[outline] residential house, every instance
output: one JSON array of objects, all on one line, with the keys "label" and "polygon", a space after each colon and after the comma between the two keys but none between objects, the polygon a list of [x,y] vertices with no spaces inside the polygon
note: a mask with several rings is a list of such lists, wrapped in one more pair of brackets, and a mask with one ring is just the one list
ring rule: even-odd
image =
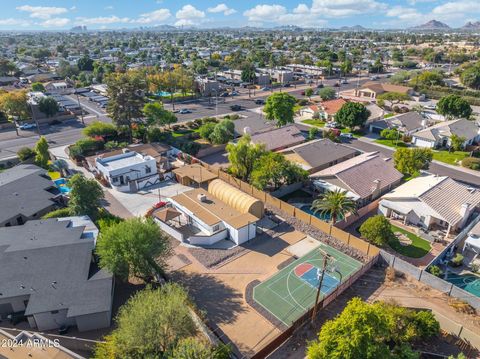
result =
[{"label": "residential house", "polygon": [[45,84],[45,88],[48,93],[59,94],[67,94],[73,92],[73,89],[64,81],[60,81],[62,82],[52,82]]},{"label": "residential house", "polygon": [[362,207],[376,199],[396,186],[401,182],[403,175],[394,168],[393,162],[388,158],[382,158],[379,152],[372,152],[362,154],[310,175],[313,182],[314,187],[321,192],[332,191],[340,189],[346,191],[349,197],[357,201],[358,207]]},{"label": "residential house", "polygon": [[0,207],[0,227],[5,227],[21,225],[30,220],[39,219],[47,213],[57,208],[61,194],[59,190],[48,176],[47,171],[35,165],[21,164],[0,173],[0,196],[2,203]]},{"label": "residential house", "polygon": [[355,89],[353,93],[355,97],[360,97],[372,99],[376,99],[378,95],[380,95],[389,92],[393,92],[410,95],[412,94],[413,90],[411,87],[396,85],[388,83],[372,82],[366,82],[360,89]]},{"label": "residential house", "polygon": [[187,186],[201,186],[208,185],[212,181],[219,177],[213,173],[209,171],[200,164],[191,164],[172,170],[175,176],[178,183]]},{"label": "residential house", "polygon": [[134,192],[152,185],[158,183],[160,180],[157,168],[156,160],[152,156],[143,154],[129,149],[123,149],[121,154],[105,157],[102,155],[98,156],[95,160],[96,171],[115,189],[122,192]]},{"label": "residential house", "polygon": [[262,115],[253,113],[246,117],[242,117],[234,121],[233,122],[235,127],[234,130],[235,137],[240,137],[246,134],[253,135],[258,133],[272,130],[276,128],[275,123],[267,120]]},{"label": "residential house", "polygon": [[254,144],[264,144],[267,150],[274,151],[278,151],[282,149],[290,147],[305,142],[305,137],[299,128],[294,125],[288,125],[283,127],[273,129],[269,131],[258,133],[251,136],[251,142]]},{"label": "residential house", "polygon": [[300,110],[300,115],[305,117],[309,117],[313,118],[318,116],[319,119],[326,121],[334,120],[336,114],[344,104],[348,102],[342,98],[337,99],[329,100],[321,102],[321,103],[308,106]]},{"label": "residential house", "polygon": [[12,85],[18,82],[19,80],[18,78],[10,76],[0,76],[0,86],[5,86]]},{"label": "residential house", "polygon": [[410,135],[423,129],[427,126],[428,120],[418,113],[419,112],[411,111],[406,113],[397,115],[390,117],[381,119],[374,121],[368,123],[369,131],[375,133],[379,133],[385,129],[396,129],[401,133],[406,135]]},{"label": "residential house", "polygon": [[334,142],[328,139],[320,139],[294,146],[281,151],[282,154],[290,161],[297,164],[310,173],[314,173],[354,157],[360,154],[359,151],[351,147]]},{"label": "residential house", "polygon": [[220,85],[218,81],[207,79],[209,78],[197,78],[195,81],[198,92],[203,96],[218,96],[220,93]]},{"label": "residential house", "polygon": [[432,148],[440,148],[442,147],[447,148],[451,146],[451,136],[454,135],[465,138],[464,145],[465,146],[480,142],[480,128],[474,121],[463,119],[456,119],[458,120],[445,121],[424,129],[413,134],[412,139],[412,144],[419,147]]},{"label": "residential house", "polygon": [[428,230],[438,227],[447,229],[448,233],[460,230],[466,225],[471,215],[480,204],[480,190],[464,185],[446,176],[426,175],[412,179],[404,184],[383,196],[379,204],[379,212],[386,217],[400,220],[405,224],[410,224],[421,227]]},{"label": "residential house", "polygon": [[71,217],[73,218],[38,220],[30,221],[22,226],[0,228],[0,262],[2,266],[0,273],[0,317],[4,318],[15,313],[25,315],[30,326],[40,331],[52,330],[64,326],[72,326],[81,331],[110,327],[113,291],[113,275],[98,268],[93,260],[93,252],[98,231],[93,223],[88,217]]},{"label": "residential house", "polygon": [[263,217],[263,203],[255,198],[247,194],[219,179],[215,179],[209,183],[207,192],[204,188],[199,188],[179,194],[168,199],[173,208],[165,208],[154,214],[155,219],[162,229],[179,240],[194,245],[211,245],[221,240],[228,239],[238,245],[256,237],[256,222]]}]

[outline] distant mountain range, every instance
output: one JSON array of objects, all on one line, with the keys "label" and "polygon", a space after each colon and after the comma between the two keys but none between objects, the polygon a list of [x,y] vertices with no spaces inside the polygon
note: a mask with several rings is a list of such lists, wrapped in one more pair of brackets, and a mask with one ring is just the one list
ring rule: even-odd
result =
[{"label": "distant mountain range", "polygon": [[339,29],[339,30],[344,31],[368,31],[368,29],[360,25],[356,25],[352,26],[344,26]]},{"label": "distant mountain range", "polygon": [[424,24],[410,28],[409,30],[418,31],[451,31],[449,30],[458,31],[480,31],[480,21],[466,23],[463,27],[457,28],[452,28],[448,25],[442,22],[435,20],[431,20]]}]

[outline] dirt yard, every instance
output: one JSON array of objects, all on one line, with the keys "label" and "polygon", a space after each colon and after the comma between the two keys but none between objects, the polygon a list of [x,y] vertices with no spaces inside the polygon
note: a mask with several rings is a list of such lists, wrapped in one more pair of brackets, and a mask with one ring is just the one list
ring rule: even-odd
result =
[{"label": "dirt yard", "polygon": [[239,357],[249,357],[280,333],[279,329],[249,306],[245,299],[245,291],[248,284],[255,280],[263,281],[278,271],[278,266],[293,257],[285,251],[287,247],[305,238],[304,234],[294,230],[290,227],[280,225],[268,235],[263,234],[245,246],[246,250],[242,251],[235,259],[227,261],[218,267],[208,269],[199,262],[185,246],[176,246],[175,251],[178,256],[188,259],[183,267],[171,273],[172,279],[183,283],[199,308],[205,312],[208,325],[220,336],[225,340],[233,344]]}]

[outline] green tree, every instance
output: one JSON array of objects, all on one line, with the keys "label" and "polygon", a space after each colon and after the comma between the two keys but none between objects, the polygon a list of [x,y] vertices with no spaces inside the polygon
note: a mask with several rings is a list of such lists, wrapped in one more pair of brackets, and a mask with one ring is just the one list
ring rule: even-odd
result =
[{"label": "green tree", "polygon": [[187,293],[180,285],[173,283],[167,283],[159,289],[152,290],[148,288],[139,292],[129,299],[127,303],[120,308],[116,321],[117,326],[110,335],[106,337],[106,342],[99,344],[96,348],[94,358],[99,359],[110,359],[123,358],[127,359],[148,358],[166,358],[168,354],[174,350],[180,340],[197,335],[197,329],[190,310],[193,305],[188,297]]},{"label": "green tree", "polygon": [[452,94],[442,97],[437,104],[436,108],[437,112],[444,116],[448,119],[461,118],[469,119],[472,113],[472,109],[468,102],[460,96]]},{"label": "green tree", "polygon": [[42,93],[46,92],[46,90],[43,84],[39,82],[33,82],[31,88],[32,86],[32,91],[37,92],[42,92]]},{"label": "green tree", "polygon": [[384,71],[384,66],[380,60],[381,59],[376,59],[376,61],[372,64],[369,65],[369,72],[374,73],[383,73]]},{"label": "green tree", "polygon": [[211,345],[201,341],[195,338],[190,337],[185,339],[180,340],[172,352],[168,357],[168,359],[229,359],[231,354],[231,349],[228,345],[222,344],[222,343],[215,347]]},{"label": "green tree", "polygon": [[251,175],[255,165],[256,161],[258,161],[261,156],[266,153],[265,146],[262,144],[251,144],[249,135],[245,135],[235,144],[231,143],[226,146],[226,149],[228,153],[228,159],[230,163],[229,171],[236,177],[246,182],[250,182]]},{"label": "green tree", "polygon": [[82,131],[85,136],[92,137],[100,136],[104,137],[108,137],[112,138],[117,136],[117,131],[116,126],[112,124],[99,121],[94,121],[86,126]]},{"label": "green tree", "polygon": [[198,132],[201,138],[206,140],[210,140],[210,137],[214,130],[216,126],[216,123],[212,122],[208,122],[204,124],[199,128]]},{"label": "green tree", "polygon": [[146,101],[144,94],[147,88],[145,77],[140,72],[132,71],[124,73],[112,73],[106,77],[106,83],[108,87],[108,93],[109,101],[107,107],[107,112],[117,127],[121,127],[126,128],[130,139],[132,139],[132,123],[134,119],[140,118],[144,115],[142,111]]},{"label": "green tree", "polygon": [[223,144],[227,143],[234,138],[234,125],[233,121],[227,119],[223,119],[220,123],[216,124],[212,132],[209,137],[210,141],[214,144]]},{"label": "green tree", "polygon": [[393,156],[394,162],[396,169],[405,175],[414,176],[418,176],[421,169],[428,169],[429,165],[433,158],[433,153],[431,149],[421,148],[398,148],[395,152]]},{"label": "green tree", "polygon": [[331,220],[334,225],[340,217],[340,219],[345,218],[346,214],[349,213],[356,215],[357,213],[357,206],[356,202],[347,196],[347,192],[340,189],[326,192],[321,198],[314,200],[311,206],[311,210],[315,213],[319,213],[324,216],[328,216]]},{"label": "green tree", "polygon": [[331,87],[325,87],[321,89],[320,88],[318,95],[319,93],[319,95],[323,101],[334,99],[336,96],[336,91]]},{"label": "green tree", "polygon": [[340,69],[343,76],[345,76],[350,73],[352,72],[353,68],[352,62],[350,60],[346,59],[340,66]]},{"label": "green tree", "polygon": [[451,134],[453,135],[450,138],[450,142],[451,142],[450,146],[452,150],[457,151],[463,150],[466,139],[464,136],[459,136],[455,134]]},{"label": "green tree", "polygon": [[319,134],[320,131],[318,127],[312,127],[309,129],[308,136],[308,140],[312,140],[316,139]]},{"label": "green tree", "polygon": [[80,71],[93,71],[94,69],[94,65],[93,67],[94,62],[93,61],[90,57],[85,55],[77,61],[77,65]]},{"label": "green tree", "polygon": [[474,66],[469,67],[462,72],[460,76],[461,83],[468,87],[476,90],[480,89],[480,63],[478,63]]},{"label": "green tree", "polygon": [[371,304],[363,302],[360,298],[353,298],[335,319],[327,321],[322,327],[318,335],[318,340],[310,343],[307,350],[308,359],[353,358],[378,358],[393,359],[418,358],[419,354],[412,349],[411,344],[415,341],[429,338],[438,334],[441,328],[431,312],[418,312],[392,304],[377,302]]},{"label": "green tree", "polygon": [[390,140],[394,145],[394,143],[397,144],[400,137],[401,137],[399,131],[395,129],[388,129],[388,128],[381,131],[380,136],[385,139]]},{"label": "green tree", "polygon": [[68,184],[70,188],[70,194],[69,192],[70,199],[68,205],[72,212],[75,216],[87,215],[93,219],[97,218],[99,208],[101,205],[101,200],[105,197],[101,187],[95,179],[88,179],[80,173],[74,175],[69,179]]},{"label": "green tree", "polygon": [[346,102],[335,115],[335,121],[339,123],[341,126],[348,127],[352,129],[356,127],[361,127],[365,124],[367,120],[370,115],[370,112],[363,104],[354,102]]},{"label": "green tree", "polygon": [[157,102],[152,103],[147,103],[143,108],[143,112],[146,120],[147,128],[153,125],[164,126],[169,126],[172,124],[177,122],[177,117],[171,111],[165,110],[162,104]]},{"label": "green tree", "polygon": [[101,233],[96,248],[96,252],[100,258],[100,266],[107,269],[124,280],[127,280],[131,275],[148,281],[157,275],[163,275],[166,267],[166,260],[171,253],[171,249],[167,235],[161,231],[158,225],[150,219],[133,218],[111,226]]},{"label": "green tree", "polygon": [[51,117],[55,116],[58,112],[59,111],[59,107],[57,102],[53,97],[47,96],[48,97],[42,97],[39,101],[38,103],[38,107],[39,111],[46,115],[47,117]]},{"label": "green tree", "polygon": [[48,149],[49,147],[48,143],[45,137],[43,136],[36,142],[34,150],[36,154],[35,157],[35,163],[39,166],[46,169],[48,167],[49,155]]},{"label": "green tree", "polygon": [[15,129],[18,137],[18,132],[17,121],[29,119],[30,115],[30,111],[29,107],[27,103],[27,98],[26,91],[10,91],[12,92],[0,93],[0,110],[4,112],[7,116],[9,121],[12,121],[15,125]]},{"label": "green tree", "polygon": [[251,63],[246,63],[242,68],[241,74],[241,78],[242,82],[251,83],[253,83],[255,81],[256,77],[256,71],[255,66]]},{"label": "green tree", "polygon": [[265,105],[263,109],[266,119],[271,121],[275,121],[277,126],[280,127],[285,125],[289,123],[293,123],[294,112],[294,108],[296,104],[296,99],[291,95],[287,93],[283,92],[278,92],[269,96],[266,101]]},{"label": "green tree", "polygon": [[314,92],[312,88],[307,88],[305,91],[305,96],[309,98],[309,101]]},{"label": "green tree", "polygon": [[390,223],[384,216],[380,215],[376,215],[367,219],[361,226],[359,230],[361,235],[372,243],[376,245],[381,246],[385,245],[388,241],[395,237]]},{"label": "green tree", "polygon": [[444,74],[438,71],[424,71],[415,76],[410,80],[410,84],[417,87],[428,86],[443,86],[444,84]]},{"label": "green tree", "polygon": [[409,95],[404,93],[392,92],[386,92],[386,93],[378,95],[377,97],[377,101],[389,101],[392,105],[400,103],[407,101],[411,99]]}]

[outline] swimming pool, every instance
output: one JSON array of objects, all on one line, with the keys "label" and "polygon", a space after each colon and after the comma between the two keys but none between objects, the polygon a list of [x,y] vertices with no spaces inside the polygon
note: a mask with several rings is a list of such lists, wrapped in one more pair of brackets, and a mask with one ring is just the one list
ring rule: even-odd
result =
[{"label": "swimming pool", "polygon": [[462,275],[454,273],[448,273],[445,280],[466,291],[480,298],[480,277],[473,274],[462,274]]},{"label": "swimming pool", "polygon": [[171,95],[171,93],[169,92],[164,91],[160,91],[156,93],[157,96],[166,97]]},{"label": "swimming pool", "polygon": [[60,178],[54,181],[55,185],[60,191],[61,193],[66,194],[70,192],[70,188],[67,185],[67,180],[64,178]]},{"label": "swimming pool", "polygon": [[[324,221],[330,221],[330,219],[331,219],[329,214],[324,214],[320,213],[320,211],[316,213],[312,210],[310,205],[305,205],[300,207],[301,210],[320,219]],[[337,218],[337,221],[343,220],[343,216],[339,216],[339,218]]]}]

